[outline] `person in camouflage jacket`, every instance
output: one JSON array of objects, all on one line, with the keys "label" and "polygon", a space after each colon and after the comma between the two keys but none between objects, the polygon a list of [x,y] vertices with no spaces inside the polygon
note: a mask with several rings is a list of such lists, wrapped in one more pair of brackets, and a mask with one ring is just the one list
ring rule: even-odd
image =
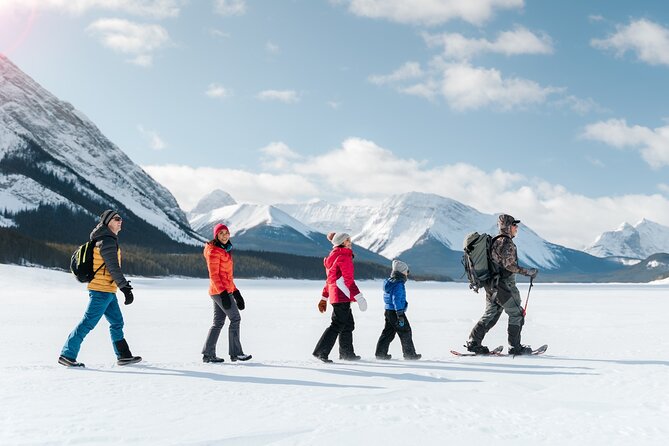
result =
[{"label": "person in camouflage jacket", "polygon": [[471,331],[469,339],[466,345],[469,351],[479,354],[486,354],[490,350],[481,344],[485,335],[498,321],[503,311],[508,315],[508,340],[510,347],[509,354],[527,354],[532,352],[531,347],[521,345],[521,333],[524,322],[524,313],[521,303],[520,293],[516,285],[515,274],[521,274],[533,278],[538,274],[538,270],[534,268],[525,268],[518,265],[517,248],[513,240],[517,233],[520,221],[507,214],[501,214],[498,219],[499,234],[494,240],[491,247],[491,258],[499,270],[499,276],[484,285],[486,292],[486,307],[483,315]]}]

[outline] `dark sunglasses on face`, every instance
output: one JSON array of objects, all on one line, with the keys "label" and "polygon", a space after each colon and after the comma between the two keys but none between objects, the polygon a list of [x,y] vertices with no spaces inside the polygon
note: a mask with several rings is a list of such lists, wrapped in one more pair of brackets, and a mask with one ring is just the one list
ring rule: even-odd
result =
[{"label": "dark sunglasses on face", "polygon": [[117,216],[113,217],[113,220],[118,222],[122,222],[123,221],[121,217],[120,216]]}]

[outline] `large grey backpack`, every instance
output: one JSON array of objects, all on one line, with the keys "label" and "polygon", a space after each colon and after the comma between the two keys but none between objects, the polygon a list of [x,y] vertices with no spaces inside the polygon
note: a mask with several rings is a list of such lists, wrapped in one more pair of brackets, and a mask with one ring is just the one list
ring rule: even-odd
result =
[{"label": "large grey backpack", "polygon": [[467,235],[463,242],[463,248],[464,254],[462,258],[462,263],[469,281],[469,287],[478,294],[478,290],[483,287],[486,282],[492,284],[493,280],[499,275],[499,268],[492,260],[490,255],[493,242],[498,238],[505,235],[500,235],[493,237],[485,233],[474,232]]}]

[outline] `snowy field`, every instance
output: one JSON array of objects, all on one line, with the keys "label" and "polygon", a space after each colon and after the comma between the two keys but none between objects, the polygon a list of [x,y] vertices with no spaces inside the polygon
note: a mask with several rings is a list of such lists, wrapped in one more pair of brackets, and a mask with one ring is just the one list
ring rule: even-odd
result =
[{"label": "snowy field", "polygon": [[[326,365],[311,358],[311,351],[330,319],[315,309],[323,282],[279,280],[237,280],[248,306],[242,313],[242,340],[245,352],[254,355],[248,363],[202,364],[200,351],[212,318],[206,280],[134,278],[135,304],[123,306],[126,337],[133,353],[145,357],[140,365],[116,367],[105,319],[85,340],[78,359],[86,364],[86,369],[67,369],[56,362],[65,338],[81,317],[88,300],[86,290],[69,274],[0,264],[0,353],[0,445],[122,444],[193,445],[518,445],[665,445],[669,438],[669,339],[667,335],[669,285],[534,285],[522,341],[533,345],[550,344],[548,352],[541,357],[456,358],[448,350],[460,348],[483,309],[483,296],[474,295],[464,284],[408,283],[408,313],[421,361],[376,361],[373,351],[384,321],[380,280],[359,283],[370,304],[366,314],[354,309],[356,324],[353,342],[362,362],[337,362],[336,347],[331,356],[337,363]],[[485,339],[488,346],[506,345],[506,315]],[[227,333],[224,329],[217,352],[227,359]],[[396,358],[402,358],[397,339],[389,352]],[[524,300],[528,285],[519,286]]]}]

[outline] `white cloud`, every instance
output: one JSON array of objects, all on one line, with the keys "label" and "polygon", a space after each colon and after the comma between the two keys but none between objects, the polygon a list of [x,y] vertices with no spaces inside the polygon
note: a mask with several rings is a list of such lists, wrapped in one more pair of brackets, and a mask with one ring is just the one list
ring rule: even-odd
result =
[{"label": "white cloud", "polygon": [[140,132],[149,145],[150,148],[154,150],[162,150],[167,147],[166,143],[162,139],[155,130],[145,129],[140,123],[137,127]]},{"label": "white cloud", "polygon": [[476,109],[491,106],[506,110],[544,102],[549,95],[560,90],[550,87],[543,87],[533,81],[520,78],[504,78],[499,70],[474,67],[468,64],[450,64],[443,70],[443,77],[440,88],[443,96],[453,109],[462,111]]},{"label": "white cloud", "polygon": [[607,113],[611,111],[609,110],[599,104],[592,98],[579,98],[572,95],[568,95],[555,101],[555,105],[559,107],[565,107],[570,109],[576,113],[582,116],[592,112],[599,113]]},{"label": "white cloud", "polygon": [[405,64],[389,75],[375,75],[369,76],[368,80],[372,83],[378,85],[382,85],[422,77],[424,74],[419,63],[413,62],[406,62]]},{"label": "white cloud", "polygon": [[669,125],[664,126],[653,129],[637,125],[629,126],[625,119],[612,119],[605,121],[601,121],[587,126],[584,131],[583,136],[588,139],[600,141],[612,146],[620,149],[629,148],[637,150],[641,153],[642,158],[653,168],[657,169],[669,165]]},{"label": "white cloud", "polygon": [[302,176],[294,174],[272,174],[261,172],[251,172],[235,169],[203,167],[194,167],[178,165],[163,165],[159,166],[143,166],[143,169],[159,182],[169,188],[183,209],[192,209],[202,197],[216,189],[221,189],[231,194],[238,201],[271,204],[281,202],[291,202],[297,197],[318,195],[318,190],[315,185]]},{"label": "white cloud", "polygon": [[596,48],[615,51],[617,56],[622,56],[628,51],[634,52],[640,61],[653,65],[669,65],[669,29],[646,19],[642,19],[631,22],[628,26],[618,25],[616,33],[604,39],[591,39],[591,45]]},{"label": "white cloud", "polygon": [[299,95],[296,91],[292,90],[266,90],[259,92],[256,96],[258,99],[268,101],[277,101],[287,103],[295,103],[299,101]]},{"label": "white cloud", "polygon": [[205,93],[209,97],[213,98],[224,99],[230,97],[232,93],[227,89],[221,85],[217,83],[211,83],[208,87]]},{"label": "white cloud", "polygon": [[437,25],[453,20],[458,19],[474,24],[481,24],[489,20],[497,9],[521,9],[524,5],[524,0],[414,0],[410,1],[404,0],[348,0],[350,12],[359,16],[393,21],[406,24]]},{"label": "white cloud", "polygon": [[443,47],[443,56],[456,59],[468,59],[482,53],[497,53],[510,56],[525,54],[553,54],[552,39],[546,34],[538,35],[523,27],[517,27],[513,30],[501,32],[495,41],[484,39],[475,39],[467,38],[460,33],[424,34],[424,38],[428,45]]},{"label": "white cloud", "polygon": [[37,8],[41,10],[58,10],[73,14],[80,15],[92,10],[104,10],[131,14],[150,17],[158,19],[173,17],[177,17],[180,13],[180,6],[185,0],[2,0],[0,3],[0,11],[4,9],[28,9]]},{"label": "white cloud", "polygon": [[548,241],[579,249],[592,243],[599,234],[616,227],[623,221],[638,221],[644,217],[669,226],[669,198],[660,194],[589,197],[569,192],[564,187],[516,173],[499,170],[485,170],[468,164],[434,165],[423,161],[400,157],[369,140],[349,138],[340,147],[317,156],[305,157],[299,155],[282,143],[273,143],[261,150],[262,156],[275,155],[286,155],[292,158],[280,174],[227,169],[195,168],[180,166],[149,166],[144,169],[170,189],[184,209],[190,209],[203,196],[216,188],[221,188],[243,201],[270,204],[280,202],[306,201],[316,197],[335,201],[380,199],[390,195],[414,191],[438,194],[455,199],[486,213],[507,212],[521,219]]},{"label": "white cloud", "polygon": [[[499,70],[475,67],[466,62],[459,62],[451,63],[435,57],[428,72],[423,73],[418,65],[413,63],[406,64],[395,72],[385,76],[373,76],[369,79],[378,84],[392,84],[402,93],[420,96],[431,100],[441,96],[455,110],[462,111],[479,109],[489,107],[505,110],[525,107],[529,105],[544,103],[550,94],[561,92],[562,88],[544,87],[533,81],[521,78],[504,78]],[[423,80],[407,85],[403,84],[403,80],[422,76]]]},{"label": "white cloud", "polygon": [[598,168],[603,168],[605,167],[605,163],[599,159],[590,157],[591,156],[586,156],[585,158],[589,163]]},{"label": "white cloud", "polygon": [[237,16],[245,14],[246,10],[246,0],[214,0],[214,11],[219,14],[223,16]]},{"label": "white cloud", "polygon": [[208,31],[210,35],[214,37],[219,38],[225,39],[230,37],[230,33],[222,31],[222,30],[214,28],[210,28]]},{"label": "white cloud", "polygon": [[341,107],[342,103],[342,102],[332,100],[334,101],[328,101],[327,104],[329,107],[335,110],[339,109]]},{"label": "white cloud", "polygon": [[664,183],[660,183],[657,187],[662,192],[669,195],[669,184]]},{"label": "white cloud", "polygon": [[271,41],[267,41],[265,47],[266,52],[270,54],[275,55],[280,53],[280,48],[278,45]]},{"label": "white cloud", "polygon": [[263,155],[262,164],[265,169],[276,170],[284,170],[290,167],[292,163],[301,158],[299,154],[295,152],[282,142],[272,142],[267,146],[260,149],[260,151]]},{"label": "white cloud", "polygon": [[117,52],[127,54],[134,56],[130,61],[142,66],[149,66],[152,62],[152,53],[157,50],[167,45],[170,41],[168,33],[162,26],[151,24],[142,24],[120,19],[101,19],[94,22],[86,28],[87,32],[98,38],[103,45]]}]

